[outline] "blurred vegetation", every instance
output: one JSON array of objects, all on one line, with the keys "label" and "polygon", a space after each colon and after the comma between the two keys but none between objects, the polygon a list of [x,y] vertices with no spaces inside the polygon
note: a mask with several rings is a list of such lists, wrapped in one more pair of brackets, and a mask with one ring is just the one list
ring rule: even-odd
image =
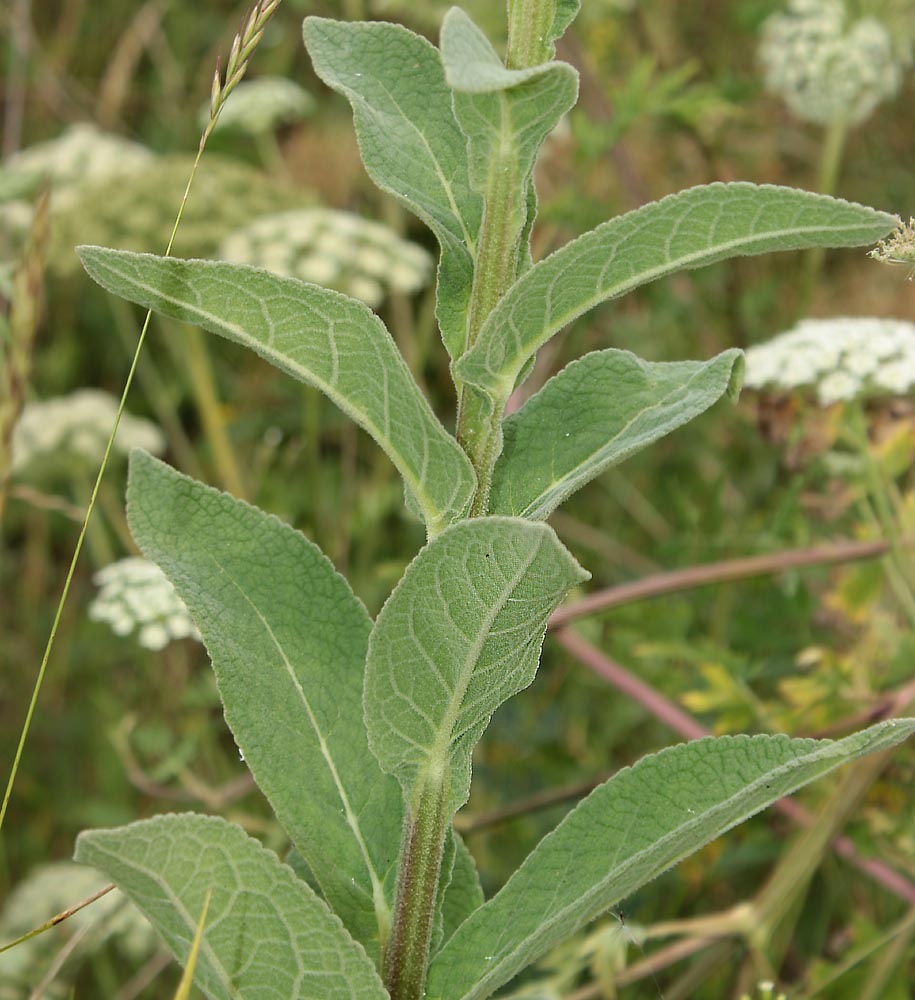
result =
[{"label": "blurred vegetation", "polygon": [[[746,393],[736,408],[725,403],[575,495],[551,523],[593,576],[592,591],[671,569],[849,539],[896,538],[895,558],[785,571],[624,604],[576,623],[578,633],[714,730],[837,734],[855,726],[913,680],[915,633],[904,599],[913,582],[904,541],[915,529],[915,422],[911,400],[823,410],[802,395]],[[9,0],[0,14],[7,42],[2,55],[5,157],[0,175],[0,296],[13,301],[42,179],[19,154],[85,123],[146,150],[128,169],[125,148],[93,167],[98,137],[69,175],[51,147],[49,237],[39,252],[42,314],[18,387],[23,404],[89,386],[119,394],[143,317],[88,282],[72,250],[80,242],[162,252],[184,188],[213,71],[248,6],[227,0],[185,4],[164,0]],[[61,626],[0,845],[0,945],[89,893],[77,878],[30,883],[48,863],[67,859],[78,831],[186,807],[221,812],[284,852],[281,832],[250,782],[224,722],[203,648],[188,638],[153,653],[87,616],[96,571],[134,553],[121,509],[126,462],[113,461]],[[560,53],[582,73],[581,103],[549,142],[536,176],[542,207],[533,241],[536,258],[607,218],[691,184],[738,179],[816,188],[822,179],[825,130],[796,120],[765,87],[756,54],[761,27],[781,0],[587,1]],[[804,839],[784,816],[769,812],[666,874],[536,969],[526,996],[719,999],[767,995],[761,983],[774,979],[786,997],[908,998],[915,969],[913,906],[822,847],[796,861],[793,894],[762,944],[741,931],[734,907],[760,899]],[[182,470],[245,497],[300,528],[327,552],[374,614],[422,542],[422,528],[404,512],[399,480],[382,455],[327,402],[234,345],[155,319],[128,408],[163,429],[167,459]],[[303,15],[396,19],[434,39],[445,4],[377,0],[285,0],[257,52],[250,76],[293,79],[315,99],[269,132],[223,129],[214,135],[177,238],[178,256],[216,256],[223,241],[257,216],[317,206],[360,214],[433,251],[430,235],[371,185],[361,167],[347,107],[315,80],[300,42]],[[612,344],[656,361],[697,358],[767,340],[804,316],[889,316],[915,321],[915,286],[898,270],[848,252],[827,255],[813,270],[796,254],[734,261],[662,282],[591,312],[540,353],[527,394],[575,355]],[[548,638],[537,683],[499,712],[476,755],[474,793],[461,821],[491,893],[569,806],[568,796],[508,818],[489,814],[550,789],[581,795],[584,784],[680,738]],[[0,543],[0,761],[10,763],[96,468],[70,455],[21,468],[6,484]],[[848,816],[835,811],[854,794],[838,779],[804,793],[807,806],[915,885],[915,755],[905,748],[865,779]],[[915,135],[908,110],[915,95],[915,73],[906,73],[901,94],[849,133],[835,167],[834,193],[906,216],[915,213]],[[60,996],[173,997],[180,972],[152,948],[123,942],[131,926],[96,911],[95,928],[59,964]],[[435,335],[433,290],[390,292],[378,308],[439,413],[449,420],[453,405],[445,355]],[[27,997],[83,924],[69,923],[0,959],[0,998]],[[626,973],[704,916],[731,914],[719,942],[628,983]],[[463,4],[495,40],[504,31],[502,5],[475,0]],[[910,31],[913,4],[895,0],[886,7]],[[0,333],[12,344],[15,310],[11,307]]]}]

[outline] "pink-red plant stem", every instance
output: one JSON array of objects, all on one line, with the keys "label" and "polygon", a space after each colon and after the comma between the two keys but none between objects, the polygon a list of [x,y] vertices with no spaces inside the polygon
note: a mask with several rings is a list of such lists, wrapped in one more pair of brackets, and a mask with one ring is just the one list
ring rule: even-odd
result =
[{"label": "pink-red plant stem", "polygon": [[550,628],[558,629],[579,618],[636,601],[702,586],[811,566],[834,564],[877,557],[889,553],[889,544],[882,540],[860,542],[842,542],[716,562],[656,574],[596,592],[583,599],[559,608],[550,618]]}]

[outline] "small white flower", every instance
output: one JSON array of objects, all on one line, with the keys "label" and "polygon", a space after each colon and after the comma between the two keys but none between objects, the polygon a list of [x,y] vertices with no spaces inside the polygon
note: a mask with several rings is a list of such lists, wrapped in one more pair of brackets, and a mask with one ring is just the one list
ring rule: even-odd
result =
[{"label": "small white flower", "polygon": [[836,402],[854,399],[861,392],[862,382],[849,373],[841,370],[830,373],[820,381],[817,388],[818,398],[823,405],[827,406]]},{"label": "small white flower", "polygon": [[902,395],[908,392],[915,384],[915,357],[910,356],[889,362],[881,367],[879,371],[875,373],[874,379],[878,386],[893,394]]},{"label": "small white flower", "polygon": [[824,405],[854,398],[905,394],[915,386],[915,324],[897,320],[873,318],[804,320],[791,330],[747,351],[745,384],[749,388],[770,388],[792,390],[806,386],[815,387],[819,402]]},{"label": "small white flower", "polygon": [[335,281],[340,272],[340,265],[333,257],[314,254],[309,254],[298,261],[296,268],[297,276],[305,280],[316,284],[329,285]]},{"label": "small white flower", "polygon": [[381,284],[372,278],[361,275],[354,275],[349,278],[348,287],[349,293],[371,307],[378,306],[384,297],[384,290]]},{"label": "small white flower", "polygon": [[222,243],[221,256],[225,259],[266,268],[276,273],[296,277],[345,292],[374,307],[380,303],[387,291],[414,293],[426,285],[432,276],[433,258],[424,248],[401,238],[387,226],[346,212],[319,208],[280,213],[256,219]]},{"label": "small white flower", "polygon": [[174,639],[189,638],[200,640],[200,636],[184,604],[161,569],[154,563],[138,557],[129,557],[105,567],[94,575],[93,579],[100,591],[89,606],[90,619],[107,623],[118,636],[125,636],[138,629],[138,642],[147,649],[160,650]]},{"label": "small white flower", "polygon": [[[80,389],[68,395],[26,404],[13,433],[12,446],[12,470],[18,472],[40,455],[64,450],[92,463],[98,463],[102,458],[120,401],[108,393],[97,389]],[[165,448],[164,436],[158,427],[148,420],[134,416],[125,410],[121,417],[113,447],[118,452],[126,453],[136,446],[156,454],[162,453]]]}]

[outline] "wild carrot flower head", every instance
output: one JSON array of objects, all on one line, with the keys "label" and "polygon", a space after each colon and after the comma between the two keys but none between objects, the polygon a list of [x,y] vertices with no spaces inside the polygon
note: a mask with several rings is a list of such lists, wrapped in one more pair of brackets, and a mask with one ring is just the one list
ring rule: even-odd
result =
[{"label": "wild carrot flower head", "polygon": [[795,327],[765,343],[750,348],[746,355],[745,386],[749,388],[771,388],[790,390],[806,387],[814,388],[819,403],[824,406],[858,397],[903,396],[915,388],[915,324],[899,320],[870,318],[805,319]]},{"label": "wild carrot flower head", "polygon": [[77,188],[86,183],[127,175],[146,166],[154,160],[154,154],[144,146],[114,134],[105,132],[88,123],[79,123],[69,127],[56,138],[27,147],[6,160],[2,166],[3,175],[10,180],[33,178],[37,181],[46,180],[52,185],[55,208],[62,207]]},{"label": "wild carrot flower head", "polygon": [[94,575],[93,580],[100,589],[89,608],[89,618],[107,623],[117,635],[125,636],[138,629],[138,642],[147,649],[160,650],[173,640],[190,637],[200,640],[200,636],[184,604],[165,575],[156,564],[143,558],[128,557],[105,567]]},{"label": "wild carrot flower head", "polygon": [[[97,464],[102,458],[119,404],[117,398],[102,390],[89,388],[78,390],[65,396],[27,403],[13,432],[12,449],[12,467],[14,472],[20,470],[42,455],[64,452]],[[165,450],[165,440],[159,428],[149,420],[135,416],[125,411],[122,415],[114,443],[114,450],[125,454],[135,447],[141,447],[158,455]]]},{"label": "wild carrot flower head", "polygon": [[910,281],[915,273],[915,218],[910,218],[908,223],[899,222],[899,228],[887,239],[879,242],[875,248],[869,252],[869,256],[876,260],[886,263],[901,264],[909,266],[910,270],[908,277]]},{"label": "wild carrot flower head", "polygon": [[358,298],[373,307],[379,304],[387,291],[413,293],[429,282],[434,259],[423,247],[403,239],[387,226],[350,213],[322,208],[316,208],[261,216],[226,239],[221,247],[221,256],[227,260],[263,267],[274,272],[337,289]]},{"label": "wild carrot flower head", "polygon": [[[257,134],[271,131],[280,126],[302,120],[312,112],[316,103],[311,95],[302,87],[295,82],[282,77],[260,77],[256,79],[239,83],[227,98],[218,118],[214,131],[233,131]],[[199,115],[204,123],[209,119],[210,107],[208,102]]]},{"label": "wild carrot flower head", "polygon": [[851,18],[842,0],[789,0],[786,9],[769,17],[763,27],[759,50],[767,88],[782,97],[796,118],[825,126],[842,120],[851,125],[859,124],[871,115],[878,105],[896,95],[901,87],[903,72],[910,59],[908,47],[897,45],[890,29],[874,17]]}]

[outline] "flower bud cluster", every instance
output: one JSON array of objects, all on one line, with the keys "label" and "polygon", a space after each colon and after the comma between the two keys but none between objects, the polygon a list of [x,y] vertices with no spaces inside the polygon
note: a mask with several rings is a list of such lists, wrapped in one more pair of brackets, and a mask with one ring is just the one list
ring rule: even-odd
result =
[{"label": "flower bud cluster", "polygon": [[805,319],[793,329],[747,351],[745,383],[746,388],[791,390],[807,387],[815,388],[819,404],[826,406],[844,400],[905,395],[915,387],[915,324],[897,320],[873,318]]},{"label": "flower bud cluster", "polygon": [[840,122],[855,126],[868,118],[879,104],[895,96],[900,89],[908,53],[896,47],[891,33],[882,22],[872,17],[850,18],[842,0],[789,0],[786,10],[772,15],[764,23],[759,51],[767,88],[782,97],[796,118],[825,126]]},{"label": "flower bud cluster", "polygon": [[345,292],[374,307],[380,303],[387,291],[413,293],[429,282],[434,259],[423,247],[403,239],[387,226],[350,213],[322,208],[285,212],[259,217],[224,241],[220,254],[226,260],[263,267],[281,275],[291,276]]},{"label": "flower bud cluster", "polygon": [[160,650],[173,640],[191,637],[200,640],[200,636],[184,604],[163,572],[155,563],[139,557],[129,557],[109,565],[96,573],[92,579],[101,590],[89,606],[89,616],[94,620],[107,623],[118,636],[125,636],[138,629],[138,641],[144,647],[153,650]]}]

